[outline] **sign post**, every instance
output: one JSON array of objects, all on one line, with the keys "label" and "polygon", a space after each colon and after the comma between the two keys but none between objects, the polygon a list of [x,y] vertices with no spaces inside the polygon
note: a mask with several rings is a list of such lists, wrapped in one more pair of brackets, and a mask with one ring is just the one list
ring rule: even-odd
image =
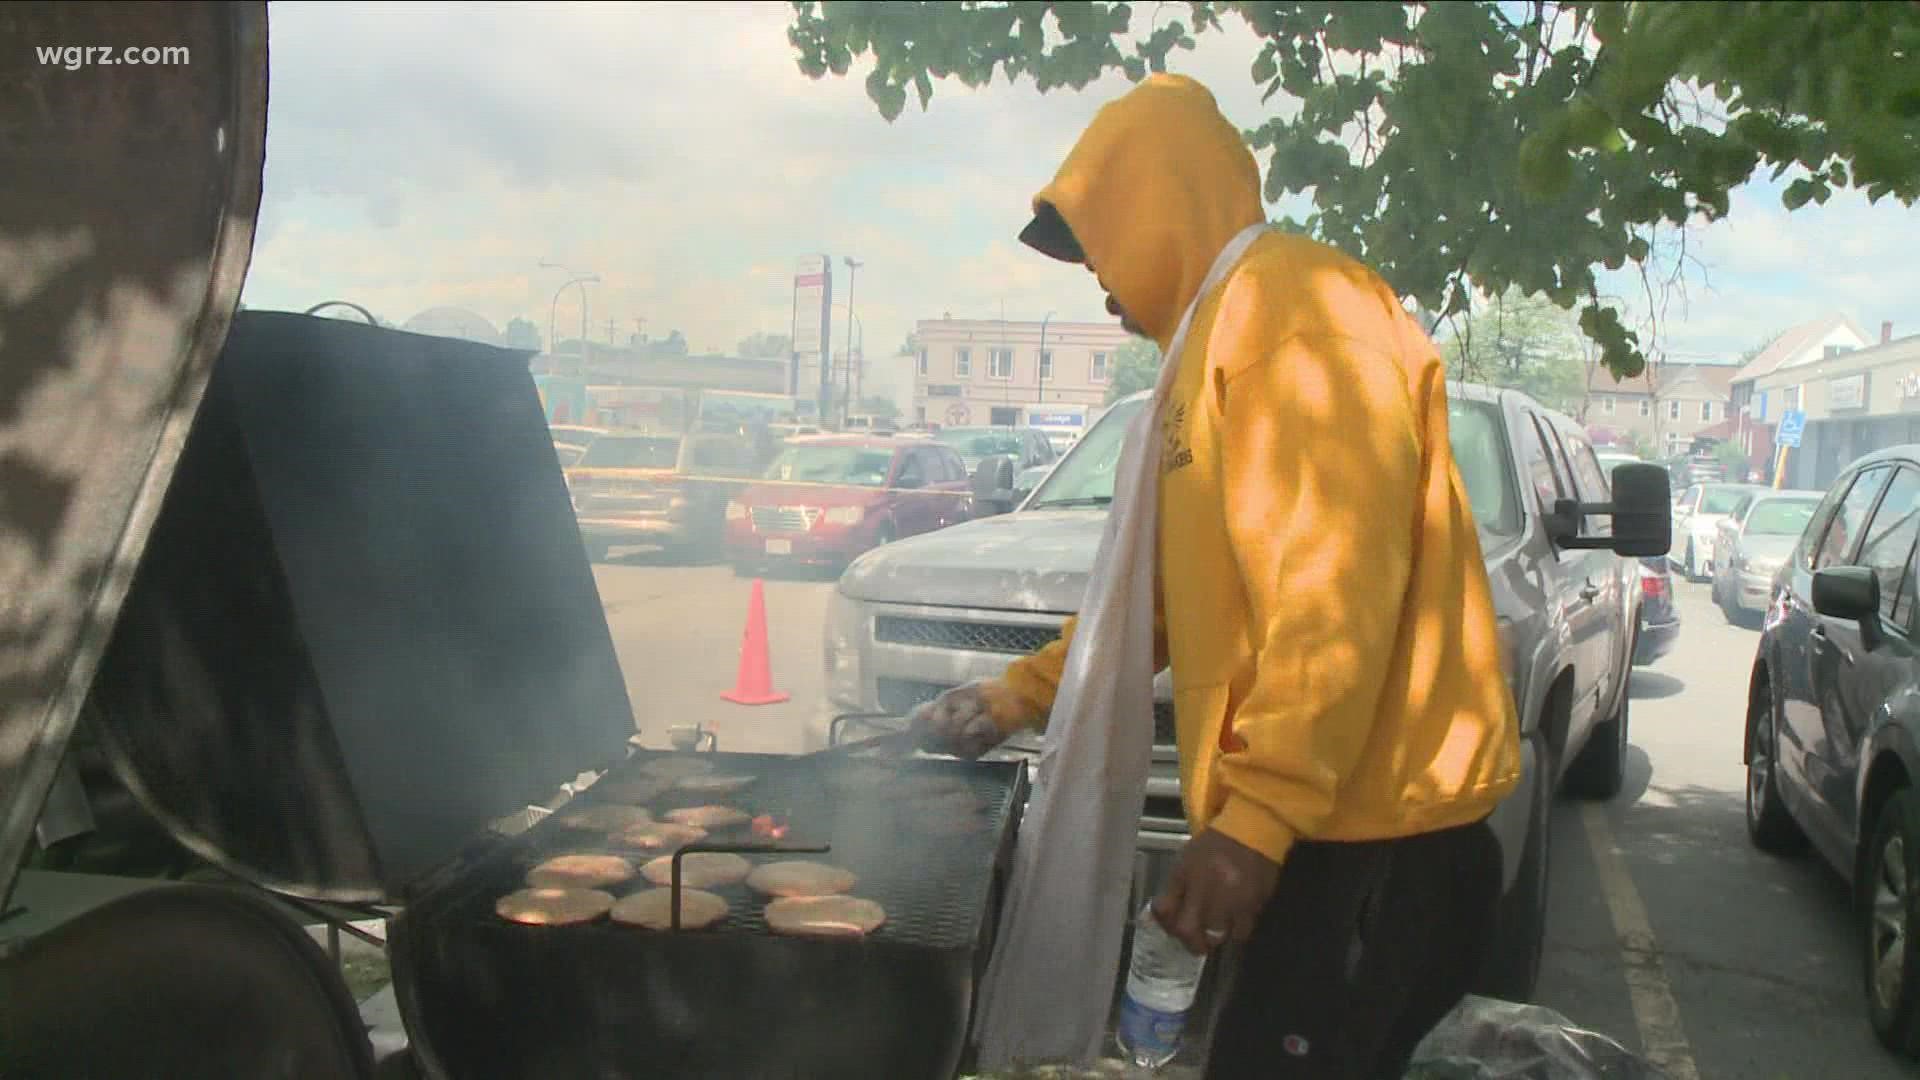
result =
[{"label": "sign post", "polygon": [[1806,415],[1803,410],[1788,410],[1783,414],[1774,439],[1778,454],[1773,484],[1774,489],[1784,489],[1789,450],[1799,446],[1805,429]]}]

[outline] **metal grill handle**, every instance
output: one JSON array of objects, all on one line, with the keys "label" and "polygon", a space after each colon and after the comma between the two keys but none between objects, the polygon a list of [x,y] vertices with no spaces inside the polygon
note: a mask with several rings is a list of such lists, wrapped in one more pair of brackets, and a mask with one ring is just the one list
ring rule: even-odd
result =
[{"label": "metal grill handle", "polygon": [[750,854],[777,853],[828,853],[831,849],[831,844],[805,845],[747,842],[697,842],[681,847],[672,854],[670,864],[670,906],[671,930],[678,932],[681,927],[682,858],[689,853],[708,852]]}]

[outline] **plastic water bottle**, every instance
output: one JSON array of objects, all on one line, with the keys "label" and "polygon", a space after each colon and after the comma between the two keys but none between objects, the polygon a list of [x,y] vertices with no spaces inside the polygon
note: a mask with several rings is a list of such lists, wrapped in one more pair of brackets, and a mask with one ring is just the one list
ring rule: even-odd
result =
[{"label": "plastic water bottle", "polygon": [[1184,944],[1167,934],[1153,916],[1150,903],[1137,919],[1132,942],[1129,976],[1117,1026],[1117,1041],[1125,1059],[1138,1067],[1156,1069],[1175,1058],[1181,1046],[1187,1013],[1195,997],[1206,957],[1189,952]]}]

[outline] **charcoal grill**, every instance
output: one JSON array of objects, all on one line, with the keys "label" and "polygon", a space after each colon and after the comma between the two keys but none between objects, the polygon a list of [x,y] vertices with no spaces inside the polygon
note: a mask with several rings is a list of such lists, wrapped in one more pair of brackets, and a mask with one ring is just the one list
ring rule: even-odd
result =
[{"label": "charcoal grill", "polygon": [[[649,804],[656,812],[713,801],[786,818],[788,848],[829,848],[821,855],[752,854],[752,861],[811,857],[850,869],[860,878],[852,893],[881,903],[888,921],[865,939],[809,939],[774,935],[760,914],[766,901],[743,885],[711,890],[729,899],[731,912],[719,925],[699,931],[652,932],[605,921],[570,927],[530,927],[503,921],[492,910],[495,899],[520,887],[527,868],[565,851],[637,854],[548,818],[421,894],[391,924],[389,940],[400,1001],[417,1054],[431,1073],[451,1077],[950,1077],[963,1066],[974,993],[988,958],[1027,781],[1021,764],[931,760],[842,760],[719,753],[699,755],[722,771],[756,777],[751,787],[720,799],[671,793]],[[980,830],[960,836],[925,834],[889,784],[957,777],[985,809]],[[760,842],[744,827],[714,832],[709,848]],[[616,780],[635,774],[652,755],[638,755],[609,775]],[[609,802],[590,788],[568,808]],[[639,878],[619,893],[652,887]]]}]

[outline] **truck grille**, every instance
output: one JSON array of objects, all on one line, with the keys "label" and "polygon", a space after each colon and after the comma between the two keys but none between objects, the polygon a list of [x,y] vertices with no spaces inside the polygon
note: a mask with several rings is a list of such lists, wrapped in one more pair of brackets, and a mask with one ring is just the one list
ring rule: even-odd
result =
[{"label": "truck grille", "polygon": [[754,506],[750,512],[752,523],[756,532],[804,532],[810,530],[821,514],[820,508],[795,506],[770,507],[764,506]]},{"label": "truck grille", "polygon": [[[877,680],[878,708],[882,712],[894,715],[905,715],[924,702],[930,701],[952,688],[952,684],[883,678]],[[1154,744],[1158,747],[1173,747],[1176,741],[1175,717],[1173,703],[1169,701],[1156,701],[1153,708],[1154,722]]]},{"label": "truck grille", "polygon": [[876,619],[875,634],[878,641],[891,644],[1023,655],[1030,653],[1058,638],[1058,628],[882,615]]}]

